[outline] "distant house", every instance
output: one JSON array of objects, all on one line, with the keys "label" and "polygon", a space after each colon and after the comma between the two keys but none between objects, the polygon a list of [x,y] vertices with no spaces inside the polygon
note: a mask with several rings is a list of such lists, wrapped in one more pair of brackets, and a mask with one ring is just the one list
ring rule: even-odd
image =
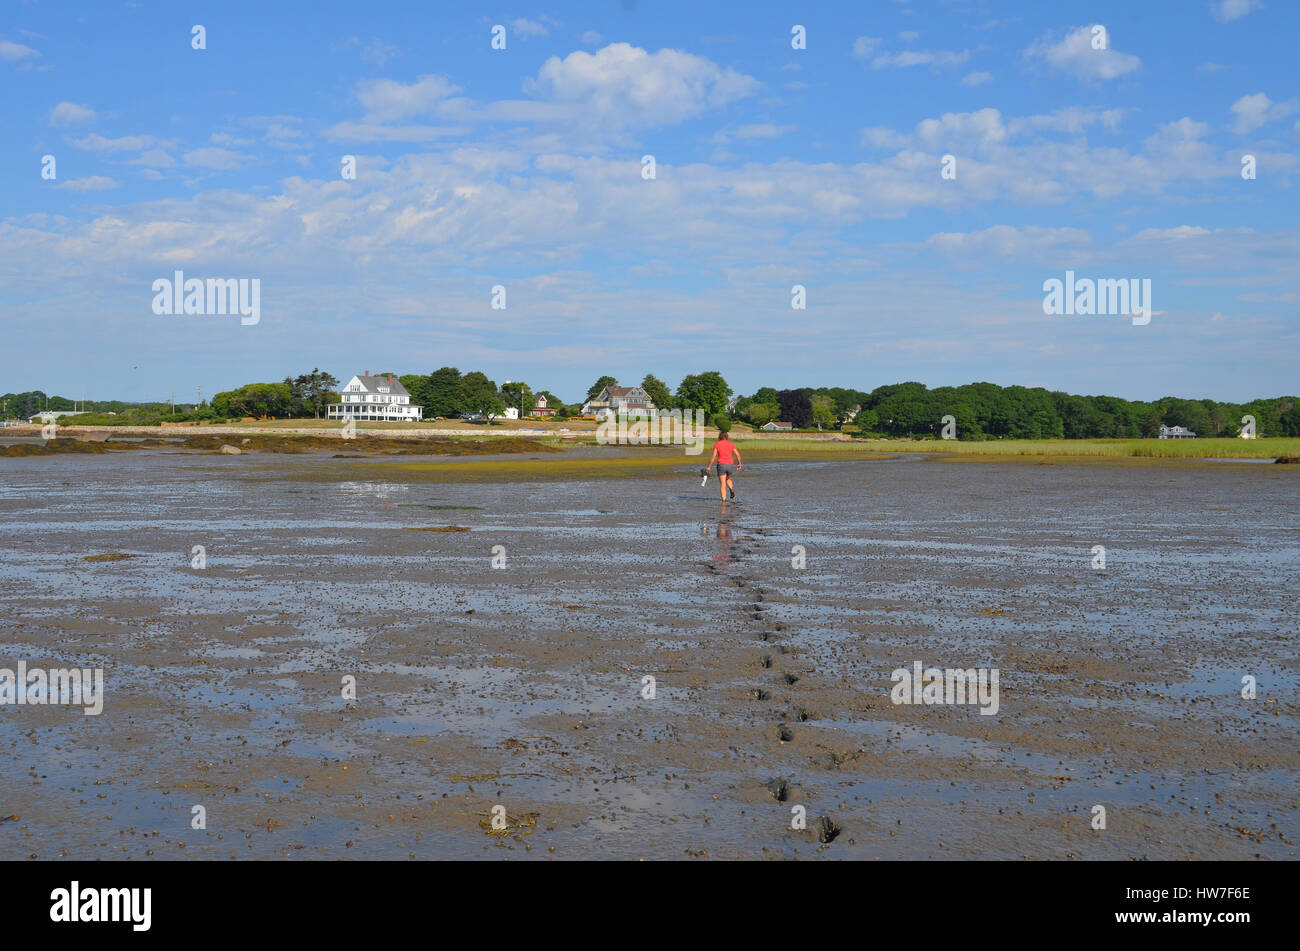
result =
[{"label": "distant house", "polygon": [[546,397],[543,395],[537,398],[536,404],[531,414],[532,416],[548,417],[556,415],[557,411],[548,407]]},{"label": "distant house", "polygon": [[1195,438],[1197,434],[1189,429],[1181,426],[1175,426],[1171,427],[1161,424],[1158,439],[1172,439]]},{"label": "distant house", "polygon": [[656,410],[655,404],[642,387],[622,387],[615,384],[606,387],[593,399],[584,404],[581,410],[581,415],[594,417],[600,419],[625,415],[634,416],[648,416],[654,414]]},{"label": "distant house", "polygon": [[765,424],[761,427],[761,431],[791,431],[793,427],[791,422],[772,421]]},{"label": "distant house", "polygon": [[327,418],[333,420],[409,421],[419,421],[422,417],[422,406],[410,404],[409,392],[391,375],[371,376],[368,370],[361,376],[354,376],[340,392],[341,403],[328,405]]},{"label": "distant house", "polygon": [[89,411],[46,410],[39,413],[29,418],[29,423],[48,423],[56,421],[59,417],[83,415],[89,413]]}]

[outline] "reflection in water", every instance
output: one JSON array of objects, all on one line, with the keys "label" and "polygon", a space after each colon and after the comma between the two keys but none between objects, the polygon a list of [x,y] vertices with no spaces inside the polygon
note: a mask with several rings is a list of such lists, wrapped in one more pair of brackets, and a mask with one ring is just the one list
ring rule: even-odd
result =
[{"label": "reflection in water", "polygon": [[728,523],[730,518],[725,501],[720,503],[718,520],[715,527],[705,522],[702,526],[702,533],[715,539],[712,557],[714,562],[722,566],[728,566],[731,561],[731,546],[733,539],[733,531]]}]

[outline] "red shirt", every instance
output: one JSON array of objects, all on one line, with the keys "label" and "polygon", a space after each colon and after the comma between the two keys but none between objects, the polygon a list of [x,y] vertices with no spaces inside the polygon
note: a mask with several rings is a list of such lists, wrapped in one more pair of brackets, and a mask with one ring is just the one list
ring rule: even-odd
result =
[{"label": "red shirt", "polygon": [[717,454],[717,460],[719,464],[726,465],[734,464],[736,447],[729,439],[720,439],[715,446],[715,451]]}]

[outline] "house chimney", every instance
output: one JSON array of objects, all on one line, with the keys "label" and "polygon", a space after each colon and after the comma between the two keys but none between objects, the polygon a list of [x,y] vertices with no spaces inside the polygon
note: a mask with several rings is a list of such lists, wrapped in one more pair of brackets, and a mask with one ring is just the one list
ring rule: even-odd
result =
[{"label": "house chimney", "polygon": [[369,370],[366,370],[365,372],[365,376],[369,378],[370,374]]},{"label": "house chimney", "polygon": [[393,375],[389,373],[388,378],[388,382],[391,384],[393,381]]}]

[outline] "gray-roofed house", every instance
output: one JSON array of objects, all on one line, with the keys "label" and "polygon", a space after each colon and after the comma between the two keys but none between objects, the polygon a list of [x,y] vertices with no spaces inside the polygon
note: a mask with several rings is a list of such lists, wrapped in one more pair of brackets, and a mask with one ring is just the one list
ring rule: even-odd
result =
[{"label": "gray-roofed house", "polygon": [[331,420],[416,421],[422,419],[422,406],[411,404],[409,392],[391,374],[371,376],[368,370],[363,375],[353,376],[340,392],[341,403],[328,405],[327,416]]}]

